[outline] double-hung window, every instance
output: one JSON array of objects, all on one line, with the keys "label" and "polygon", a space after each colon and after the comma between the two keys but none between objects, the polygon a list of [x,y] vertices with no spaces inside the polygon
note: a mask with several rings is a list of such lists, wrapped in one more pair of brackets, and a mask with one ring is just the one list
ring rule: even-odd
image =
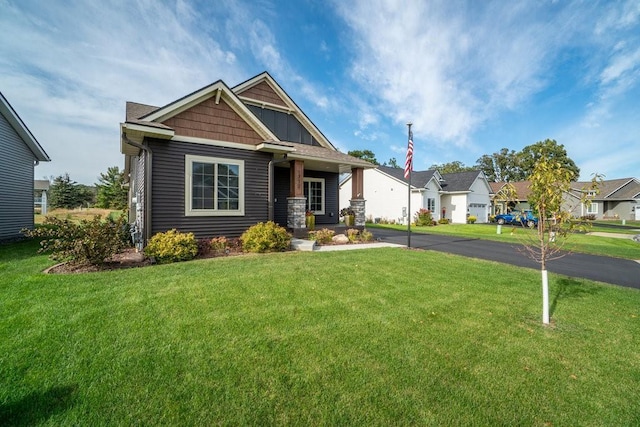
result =
[{"label": "double-hung window", "polygon": [[432,212],[434,212],[436,208],[435,205],[435,198],[427,198],[427,209],[431,211]]},{"label": "double-hung window", "polygon": [[597,214],[598,212],[598,203],[596,202],[591,202],[586,208],[586,213],[589,214]]},{"label": "double-hung window", "polygon": [[239,160],[200,156],[185,155],[185,216],[239,216],[244,215],[244,161]]},{"label": "double-hung window", "polygon": [[324,179],[316,178],[303,178],[304,191],[304,195],[306,198],[306,209],[316,215],[325,215],[325,189],[324,187],[325,183]]}]

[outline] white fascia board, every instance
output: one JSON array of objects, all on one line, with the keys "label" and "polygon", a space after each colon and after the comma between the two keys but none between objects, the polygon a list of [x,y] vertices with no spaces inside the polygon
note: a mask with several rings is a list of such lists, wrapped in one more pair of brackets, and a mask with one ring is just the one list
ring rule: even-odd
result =
[{"label": "white fascia board", "polygon": [[177,135],[170,139],[171,141],[192,143],[202,145],[214,146],[218,147],[239,149],[243,150],[252,151],[257,151],[257,145],[248,144],[244,144],[235,142],[215,140],[203,138]]},{"label": "white fascia board", "polygon": [[164,139],[170,139],[175,135],[175,131],[171,129],[164,129],[152,126],[146,126],[141,124],[131,123],[123,123],[121,126],[122,130],[129,130],[135,132],[141,133],[149,136],[156,137]]},{"label": "white fascia board", "polygon": [[281,144],[275,144],[267,142],[263,142],[255,146],[257,151],[262,151],[274,153],[289,153],[295,151],[294,147],[279,145]]},{"label": "white fascia board", "polygon": [[38,161],[51,161],[48,155],[22,120],[17,113],[2,94],[0,92],[0,114],[2,114],[14,130],[28,147]]}]

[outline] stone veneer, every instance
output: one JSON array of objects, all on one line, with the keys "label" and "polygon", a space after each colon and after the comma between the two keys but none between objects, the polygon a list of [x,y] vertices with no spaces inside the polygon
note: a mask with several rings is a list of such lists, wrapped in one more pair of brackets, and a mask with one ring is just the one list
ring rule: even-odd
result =
[{"label": "stone veneer", "polygon": [[302,229],[306,228],[305,216],[306,212],[306,197],[288,197],[287,200],[288,204],[287,217],[287,227],[294,230]]},{"label": "stone veneer", "polygon": [[355,214],[355,227],[364,227],[366,222],[365,209],[365,199],[350,199],[350,205],[353,210]]}]

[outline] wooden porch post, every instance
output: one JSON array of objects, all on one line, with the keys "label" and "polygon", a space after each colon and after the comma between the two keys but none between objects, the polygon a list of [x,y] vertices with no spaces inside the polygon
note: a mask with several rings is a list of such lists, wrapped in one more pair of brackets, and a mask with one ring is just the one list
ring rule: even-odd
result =
[{"label": "wooden porch post", "polygon": [[366,219],[364,193],[364,168],[352,168],[352,197],[350,201],[350,205],[355,214],[355,227],[364,227]]},{"label": "wooden porch post", "polygon": [[290,188],[289,197],[304,197],[303,183],[304,171],[304,162],[300,160],[294,160],[290,162]]},{"label": "wooden porch post", "polygon": [[364,172],[364,168],[353,168],[352,171],[352,199],[364,199],[363,190],[364,186],[363,184]]},{"label": "wooden porch post", "polygon": [[304,173],[304,162],[300,160],[294,160],[290,162],[290,185],[289,196],[287,199],[288,204],[287,217],[287,225],[293,232],[294,236],[299,237],[306,235],[306,224],[305,220],[306,208],[306,199],[304,195],[304,187],[303,183]]}]

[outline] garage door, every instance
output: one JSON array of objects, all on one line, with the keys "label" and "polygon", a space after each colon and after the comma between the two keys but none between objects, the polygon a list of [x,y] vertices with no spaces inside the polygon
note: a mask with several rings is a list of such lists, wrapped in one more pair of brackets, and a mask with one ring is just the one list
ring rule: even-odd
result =
[{"label": "garage door", "polygon": [[477,218],[476,222],[481,223],[485,223],[487,220],[487,208],[486,210],[487,205],[483,204],[471,203],[469,206],[469,213]]}]

